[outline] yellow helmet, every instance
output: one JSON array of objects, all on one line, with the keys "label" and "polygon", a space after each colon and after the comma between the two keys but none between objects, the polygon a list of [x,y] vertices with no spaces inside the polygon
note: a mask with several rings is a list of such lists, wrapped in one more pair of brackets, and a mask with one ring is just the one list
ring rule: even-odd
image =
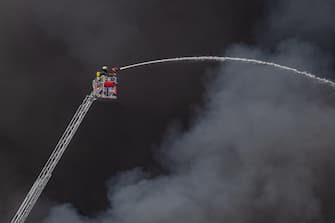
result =
[{"label": "yellow helmet", "polygon": [[96,73],[96,77],[99,78],[100,76],[100,72],[98,70]]}]

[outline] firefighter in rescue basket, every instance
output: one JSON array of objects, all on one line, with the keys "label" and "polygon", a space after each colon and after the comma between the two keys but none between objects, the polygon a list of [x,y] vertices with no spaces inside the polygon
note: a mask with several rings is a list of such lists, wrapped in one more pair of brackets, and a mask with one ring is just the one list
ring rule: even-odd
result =
[{"label": "firefighter in rescue basket", "polygon": [[117,73],[120,69],[117,67],[113,67],[110,72],[108,66],[103,66],[101,71],[97,71],[96,73],[96,77],[93,81],[93,93],[95,97],[103,99],[117,99],[118,87],[118,80]]}]

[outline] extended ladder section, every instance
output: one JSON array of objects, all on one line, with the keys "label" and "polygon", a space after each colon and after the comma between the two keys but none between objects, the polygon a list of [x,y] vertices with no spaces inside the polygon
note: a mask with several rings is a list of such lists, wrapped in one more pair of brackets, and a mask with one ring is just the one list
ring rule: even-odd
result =
[{"label": "extended ladder section", "polygon": [[65,151],[70,142],[84,118],[90,108],[92,104],[96,99],[92,93],[86,96],[81,105],[80,105],[66,129],[48,160],[35,182],[26,196],[20,207],[11,221],[11,223],[24,223],[37,201],[47,184],[50,179],[55,168]]}]

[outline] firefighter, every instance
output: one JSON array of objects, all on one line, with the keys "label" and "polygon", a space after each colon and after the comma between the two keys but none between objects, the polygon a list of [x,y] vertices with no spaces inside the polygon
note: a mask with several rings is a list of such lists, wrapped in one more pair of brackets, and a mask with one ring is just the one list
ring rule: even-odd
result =
[{"label": "firefighter", "polygon": [[109,74],[108,70],[108,66],[103,66],[101,72],[98,73],[100,73],[100,77],[104,82],[106,80]]},{"label": "firefighter", "polygon": [[97,71],[96,74],[96,78],[99,82],[101,77],[101,72],[99,71]]},{"label": "firefighter", "polygon": [[118,92],[118,80],[117,73],[120,69],[118,67],[114,67],[111,70],[110,74],[109,72],[109,80],[114,84],[113,89],[113,94],[116,96]]}]

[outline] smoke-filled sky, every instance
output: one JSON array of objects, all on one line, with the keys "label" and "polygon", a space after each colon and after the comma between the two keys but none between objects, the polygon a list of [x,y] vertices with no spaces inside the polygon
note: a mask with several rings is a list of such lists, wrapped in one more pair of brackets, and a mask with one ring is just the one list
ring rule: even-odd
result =
[{"label": "smoke-filled sky", "polygon": [[[56,170],[41,199],[30,217],[29,222],[55,223],[160,222],[296,222],[334,222],[335,193],[333,192],[335,167],[332,158],[334,154],[335,110],[333,101],[335,97],[332,89],[288,73],[258,66],[234,64],[178,64],[158,65],[120,73],[120,100],[116,103],[95,102]],[[51,1],[33,0],[28,2],[7,0],[0,3],[0,62],[2,101],[0,121],[1,132],[0,163],[0,222],[8,222],[43,165],[76,108],[90,89],[90,81],[101,64],[122,65],[149,59],[190,55],[225,55],[263,59],[317,73],[331,79],[334,65],[335,3],[331,0],[316,1],[306,0],[244,1],[240,0],[208,1],[119,1],[115,0],[83,1]]]}]

